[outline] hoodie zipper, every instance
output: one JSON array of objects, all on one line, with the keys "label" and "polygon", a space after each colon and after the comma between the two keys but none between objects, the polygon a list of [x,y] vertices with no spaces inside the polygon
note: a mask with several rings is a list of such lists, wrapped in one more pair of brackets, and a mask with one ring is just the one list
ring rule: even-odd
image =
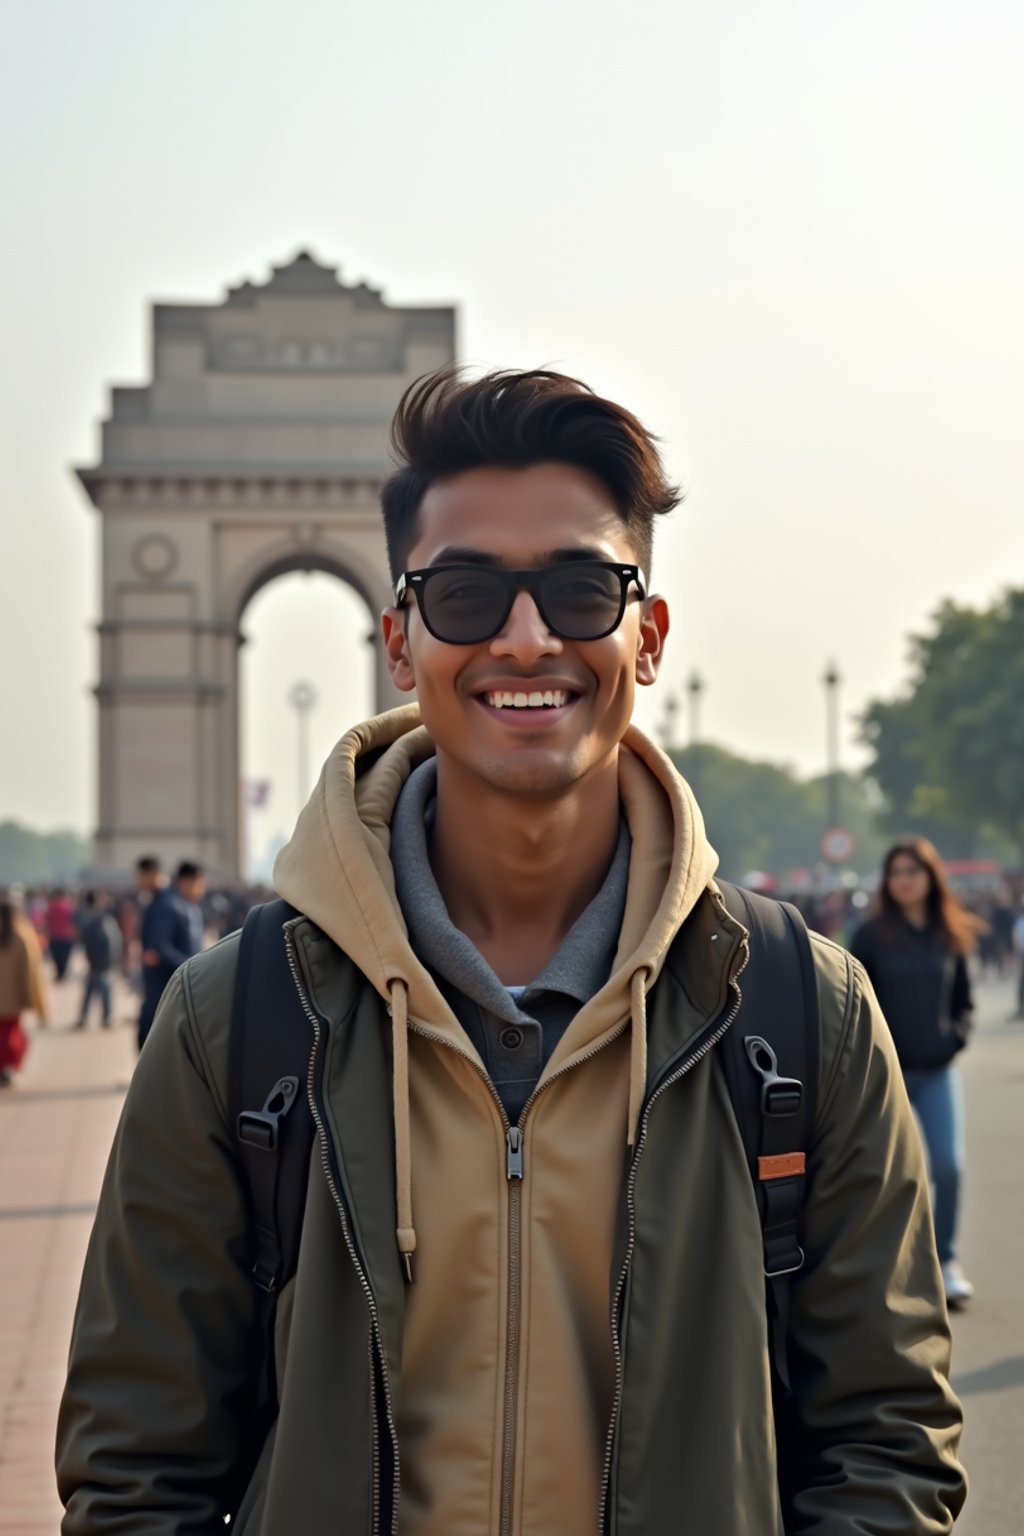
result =
[{"label": "hoodie zipper", "polygon": [[468,1062],[485,1084],[497,1105],[505,1131],[506,1145],[506,1177],[509,1184],[506,1355],[503,1409],[502,1465],[499,1536],[511,1536],[512,1527],[519,1375],[521,1280],[521,1192],[525,1169],[522,1128],[525,1117],[539,1095],[560,1076],[587,1061],[624,1032],[629,1015],[604,1041],[570,1063],[566,1063],[536,1087],[525,1103],[516,1126],[512,1126],[496,1088],[487,1074],[470,1055],[443,1035],[409,1019],[409,1031],[446,1047]]},{"label": "hoodie zipper", "polygon": [[500,1536],[511,1536],[518,1387],[518,1362],[520,1331],[521,1258],[521,1191],[525,1168],[522,1134],[522,1120],[536,1093],[529,1098],[516,1126],[512,1126],[502,1100],[489,1076],[470,1055],[443,1035],[416,1023],[409,1018],[409,1031],[446,1047],[467,1061],[484,1083],[497,1107],[505,1133],[506,1151],[506,1178],[509,1186],[508,1229],[506,1355],[503,1399],[502,1456],[500,1495]]},{"label": "hoodie zipper", "polygon": [[[317,1133],[322,1168],[338,1213],[345,1243],[366,1299],[371,1320],[371,1331],[384,1392],[385,1412],[393,1449],[394,1487],[392,1505],[391,1536],[397,1536],[400,1471],[399,1451],[387,1365],[377,1303],[353,1239],[344,1203],[330,1158],[328,1134],[316,1095],[316,1075],[322,1036],[320,1017],[311,1005],[301,973],[294,942],[294,928],[304,919],[297,917],[283,924],[288,964],[302,1007],[312,1026],[314,1038],[307,1074],[307,1098]],[[380,1466],[375,1389],[371,1371],[372,1495],[372,1534],[379,1536],[381,1499]]]},{"label": "hoodie zipper", "polygon": [[678,1067],[660,1082],[649,1097],[642,1112],[636,1145],[627,1182],[627,1246],[614,1294],[611,1312],[611,1329],[616,1376],[616,1385],[606,1442],[598,1525],[599,1536],[605,1536],[609,1509],[610,1483],[615,1440],[624,1386],[624,1362],[619,1326],[619,1313],[635,1247],[635,1187],[638,1168],[645,1147],[650,1113],[657,1099],[701,1061],[726,1033],[736,1018],[742,1002],[742,992],[738,980],[750,955],[744,941],[744,958],[730,982],[734,995],[733,1005],[724,1019],[712,1027],[686,1055]]}]

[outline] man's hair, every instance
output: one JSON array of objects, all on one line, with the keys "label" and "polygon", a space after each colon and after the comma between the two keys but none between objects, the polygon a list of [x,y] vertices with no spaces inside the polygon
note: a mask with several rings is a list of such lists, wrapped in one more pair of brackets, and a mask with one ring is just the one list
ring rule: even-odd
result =
[{"label": "man's hair", "polygon": [[154,855],[150,854],[139,857],[136,863],[136,868],[139,873],[158,873],[161,869],[161,863],[159,858]]},{"label": "man's hair", "polygon": [[193,879],[203,874],[203,870],[201,864],[191,861],[183,861],[178,864],[175,876],[176,881]]},{"label": "man's hair", "polygon": [[645,575],[649,577],[654,515],[670,511],[681,499],[679,489],[668,481],[652,434],[627,409],[599,396],[579,380],[549,370],[494,371],[478,379],[465,379],[457,368],[449,367],[417,380],[404,392],[392,423],[391,442],[398,467],[382,487],[381,500],[392,581],[397,581],[416,537],[418,512],[425,493],[436,481],[479,467],[524,468],[543,462],[557,462],[586,470],[603,483],[614,500]]}]

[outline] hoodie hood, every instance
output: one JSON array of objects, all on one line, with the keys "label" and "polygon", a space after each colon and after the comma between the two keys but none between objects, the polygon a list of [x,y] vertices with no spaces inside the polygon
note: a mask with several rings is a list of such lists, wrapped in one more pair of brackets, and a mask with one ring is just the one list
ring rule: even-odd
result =
[{"label": "hoodie hood", "polygon": [[[484,1071],[483,1063],[435,982],[414,953],[397,897],[390,855],[390,817],[408,775],[435,751],[415,704],[380,715],[345,734],[330,755],[290,842],[280,851],[273,873],[277,893],[307,916],[349,956],[389,1004],[393,1035],[398,1240],[409,1278],[415,1241],[411,1209],[411,1152],[409,1122],[408,1022],[423,1022]],[[631,1024],[628,1138],[635,1142],[646,1084],[647,1054],[645,1001],[679,929],[711,882],[718,863],[693,794],[665,754],[632,725],[621,743],[619,766],[620,796],[632,839],[627,900],[612,972],[606,985],[581,1008],[547,1063],[540,1083],[589,1055]]]},{"label": "hoodie hood", "polygon": [[[412,950],[397,895],[390,857],[390,820],[407,775],[435,751],[414,704],[379,715],[348,732],[333,749],[291,838],[276,858],[273,880],[277,893],[307,916],[343,949],[387,1000],[396,980],[405,984],[412,1013],[447,1023],[448,1005]],[[693,795],[666,755],[634,726],[629,727],[620,752],[620,792],[633,843],[629,894],[613,971],[605,990],[621,991],[623,979],[643,965],[652,983],[678,930],[712,880],[718,862]]]}]

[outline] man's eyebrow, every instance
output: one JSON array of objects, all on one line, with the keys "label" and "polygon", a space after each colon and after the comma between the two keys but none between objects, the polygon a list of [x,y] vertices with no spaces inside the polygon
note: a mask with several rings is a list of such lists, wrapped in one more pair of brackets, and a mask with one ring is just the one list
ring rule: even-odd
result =
[{"label": "man's eyebrow", "polygon": [[[430,566],[446,564],[472,564],[503,569],[507,563],[499,557],[472,547],[448,546],[439,551],[430,562]],[[535,563],[539,566],[556,563],[607,561],[607,552],[597,548],[575,546],[570,548],[542,552]]]}]

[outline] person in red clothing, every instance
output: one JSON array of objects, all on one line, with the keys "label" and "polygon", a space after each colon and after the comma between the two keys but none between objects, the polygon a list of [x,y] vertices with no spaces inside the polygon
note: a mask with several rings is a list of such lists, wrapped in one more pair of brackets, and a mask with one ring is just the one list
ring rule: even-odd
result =
[{"label": "person in red clothing", "polygon": [[77,937],[75,903],[65,890],[58,888],[53,891],[47,905],[46,920],[50,954],[53,962],[56,980],[60,982],[65,979],[71,954]]}]

